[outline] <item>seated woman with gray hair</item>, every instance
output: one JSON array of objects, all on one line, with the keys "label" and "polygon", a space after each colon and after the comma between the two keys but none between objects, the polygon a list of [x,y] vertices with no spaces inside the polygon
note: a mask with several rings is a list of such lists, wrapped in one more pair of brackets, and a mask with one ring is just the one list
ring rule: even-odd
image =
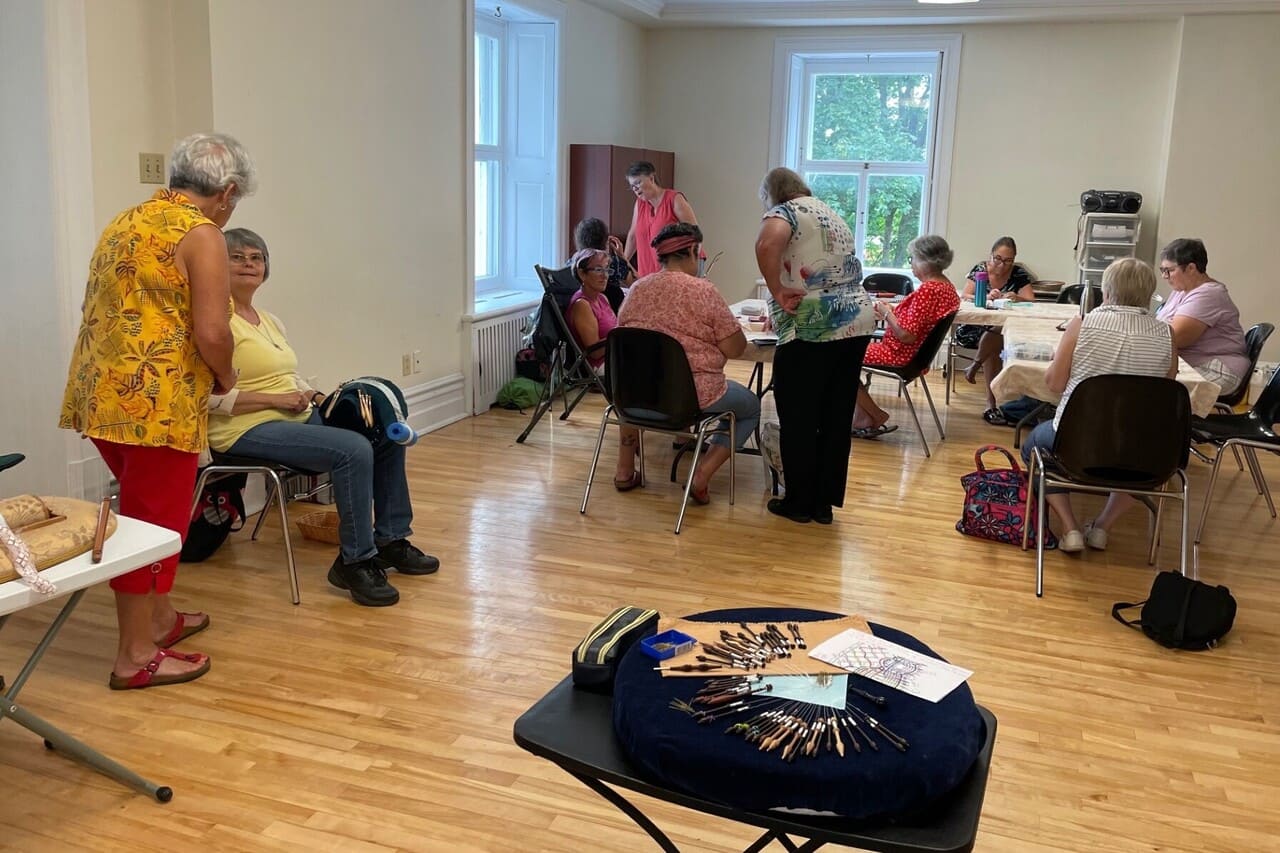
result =
[{"label": "seated woman with gray hair", "polygon": [[238,375],[237,388],[224,395],[210,397],[208,440],[213,451],[275,462],[308,471],[330,473],[339,518],[340,552],[328,573],[329,584],[349,592],[355,603],[366,606],[396,605],[400,595],[386,578],[391,569],[403,575],[425,575],[437,571],[440,562],[409,543],[413,516],[405,469],[405,446],[386,440],[375,449],[360,432],[324,425],[319,409],[326,398],[299,377],[297,356],[288,341],[284,325],[275,315],[254,306],[254,296],[269,276],[270,260],[266,242],[251,230],[239,228],[225,232],[230,271],[233,312],[230,325],[234,340],[233,364]]},{"label": "seated woman with gray hair", "polygon": [[[877,301],[874,306],[877,316],[887,324],[884,339],[869,344],[863,363],[865,367],[902,367],[911,362],[926,337],[943,318],[958,311],[959,297],[955,286],[943,272],[952,262],[954,254],[945,239],[937,235],[925,235],[912,240],[908,247],[912,272],[922,283],[896,307]],[[865,387],[860,385],[851,435],[858,438],[873,438],[894,430],[896,426],[887,424],[890,415],[877,405]]]},{"label": "seated woman with gray hair", "polygon": [[[1033,449],[1051,450],[1059,423],[1073,390],[1085,379],[1099,375],[1116,374],[1175,378],[1178,367],[1178,354],[1170,327],[1150,313],[1149,306],[1156,287],[1156,274],[1150,265],[1133,257],[1112,262],[1104,272],[1102,282],[1103,304],[1082,318],[1075,316],[1069,321],[1045,376],[1049,389],[1062,394],[1054,419],[1037,425],[1022,446],[1022,459],[1029,465]],[[1067,553],[1081,552],[1086,545],[1097,550],[1105,549],[1112,524],[1136,501],[1128,495],[1112,493],[1101,513],[1081,530],[1067,493],[1047,489],[1046,501],[1062,525],[1058,548]]]}]

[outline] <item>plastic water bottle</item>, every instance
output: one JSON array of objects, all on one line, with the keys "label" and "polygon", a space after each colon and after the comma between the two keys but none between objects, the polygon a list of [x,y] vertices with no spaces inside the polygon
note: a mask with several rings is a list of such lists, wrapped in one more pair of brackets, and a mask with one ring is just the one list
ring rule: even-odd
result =
[{"label": "plastic water bottle", "polygon": [[989,279],[988,274],[984,269],[975,274],[974,279],[975,283],[974,298],[974,305],[978,308],[985,308],[987,303],[987,298],[989,286]]},{"label": "plastic water bottle", "polygon": [[392,423],[386,427],[386,434],[388,439],[401,445],[410,446],[414,445],[417,441],[419,436],[414,430],[405,423],[397,421]]}]

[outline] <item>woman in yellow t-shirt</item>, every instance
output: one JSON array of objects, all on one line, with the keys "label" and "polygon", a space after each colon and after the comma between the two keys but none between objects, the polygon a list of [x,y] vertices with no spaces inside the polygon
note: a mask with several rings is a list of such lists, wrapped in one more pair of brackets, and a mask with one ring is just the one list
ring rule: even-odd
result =
[{"label": "woman in yellow t-shirt", "polygon": [[232,229],[225,233],[231,273],[231,292],[234,309],[230,324],[235,342],[233,365],[238,374],[237,386],[231,393],[210,398],[209,445],[213,451],[277,462],[308,471],[330,473],[340,520],[341,551],[327,574],[330,583],[349,592],[356,603],[367,606],[389,606],[398,602],[399,593],[386,579],[388,569],[416,576],[436,572],[440,562],[410,544],[412,513],[405,471],[405,447],[387,440],[375,450],[360,432],[323,425],[317,405],[325,398],[299,377],[297,358],[287,340],[283,324],[269,312],[253,307],[254,296],[269,275],[269,251],[262,237],[247,229]]}]

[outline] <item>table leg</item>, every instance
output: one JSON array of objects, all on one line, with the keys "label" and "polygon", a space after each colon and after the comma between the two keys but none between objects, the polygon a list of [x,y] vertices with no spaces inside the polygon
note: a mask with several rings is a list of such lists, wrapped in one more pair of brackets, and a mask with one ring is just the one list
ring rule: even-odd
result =
[{"label": "table leg", "polygon": [[596,779],[570,771],[566,771],[615,806],[649,834],[665,853],[679,853],[679,848],[640,810],[614,790]]},{"label": "table leg", "polygon": [[[18,705],[15,699],[67,619],[84,594],[84,589],[74,592],[49,627],[15,680],[0,700],[0,719],[7,717],[41,737],[47,748],[56,749],[84,762],[105,774],[123,783],[145,791],[160,802],[168,802],[172,797],[172,789],[167,786],[158,786],[64,732]],[[0,618],[0,628],[7,619]]]}]

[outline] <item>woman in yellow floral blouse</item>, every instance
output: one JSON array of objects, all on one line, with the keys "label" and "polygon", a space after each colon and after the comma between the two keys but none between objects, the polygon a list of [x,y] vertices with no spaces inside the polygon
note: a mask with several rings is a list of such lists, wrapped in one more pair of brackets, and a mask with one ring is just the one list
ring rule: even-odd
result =
[{"label": "woman in yellow floral blouse", "polygon": [[[103,232],[90,263],[81,325],[71,359],[60,424],[92,440],[119,483],[120,512],[186,534],[199,454],[206,446],[207,401],[212,390],[222,394],[234,386],[228,262],[222,230],[240,199],[256,190],[256,172],[246,151],[234,138],[220,134],[196,134],[179,142],[171,155],[169,187],[115,217]],[[116,599],[120,638],[109,685],[114,689],[142,688],[194,680],[209,670],[208,655],[175,653],[168,647],[208,626],[207,614],[178,612],[169,600],[179,556],[175,555],[111,580]]]}]

